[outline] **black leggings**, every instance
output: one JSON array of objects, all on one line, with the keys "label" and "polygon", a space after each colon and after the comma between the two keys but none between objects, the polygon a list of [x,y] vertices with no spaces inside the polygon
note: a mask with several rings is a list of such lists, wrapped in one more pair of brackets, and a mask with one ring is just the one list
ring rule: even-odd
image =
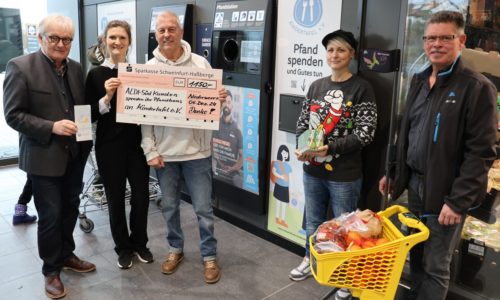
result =
[{"label": "black leggings", "polygon": [[19,197],[18,204],[20,204],[27,205],[30,201],[32,197],[32,183],[28,175],[27,178],[27,179],[22,192]]}]

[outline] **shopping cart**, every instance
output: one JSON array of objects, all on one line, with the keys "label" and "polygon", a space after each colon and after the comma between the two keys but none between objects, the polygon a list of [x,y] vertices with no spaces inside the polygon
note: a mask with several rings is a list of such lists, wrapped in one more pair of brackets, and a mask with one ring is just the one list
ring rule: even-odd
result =
[{"label": "shopping cart", "polygon": [[[323,285],[349,289],[354,297],[358,297],[362,300],[381,300],[394,299],[401,275],[409,250],[415,245],[426,240],[429,235],[429,230],[424,224],[403,206],[394,205],[379,213],[383,229],[382,236],[390,242],[370,248],[352,251],[327,253],[318,253],[314,248],[313,240],[314,236],[310,236],[311,270],[317,282]],[[418,229],[418,232],[406,236],[393,224],[389,218],[397,213],[400,222],[408,227]]]},{"label": "shopping cart", "polygon": [[[87,212],[98,210],[103,210],[107,208],[107,201],[105,191],[102,182],[99,178],[99,174],[96,161],[94,148],[93,150],[92,148],[87,165],[89,166],[91,173],[84,185],[80,197],[81,202],[80,207],[84,210],[79,212],[79,226],[82,231],[86,233],[92,232],[95,226],[93,221],[87,217]],[[161,195],[161,191],[157,179],[151,176],[150,175],[149,184],[149,200],[154,201],[160,207]],[[131,189],[127,181],[125,195],[125,200],[128,205],[131,195]]]}]

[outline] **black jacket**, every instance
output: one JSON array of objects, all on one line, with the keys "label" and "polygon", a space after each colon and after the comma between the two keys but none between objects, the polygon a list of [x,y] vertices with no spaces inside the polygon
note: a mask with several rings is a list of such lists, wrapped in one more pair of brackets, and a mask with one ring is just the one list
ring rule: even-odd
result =
[{"label": "black jacket", "polygon": [[99,111],[99,101],[106,93],[104,86],[105,81],[113,77],[117,77],[118,73],[117,69],[111,69],[106,66],[99,66],[89,71],[85,84],[86,102],[91,105],[93,121],[97,121],[96,136],[96,149],[100,148],[102,145],[118,139],[123,139],[128,141],[130,146],[132,145],[143,153],[142,148],[140,148],[141,140],[141,129],[139,125],[116,122],[116,91],[110,103],[110,109],[109,113],[101,115]]},{"label": "black jacket", "polygon": [[[83,73],[81,66],[78,62],[68,59],[66,75],[68,84],[74,103],[68,103],[61,94],[58,82],[48,58],[40,50],[31,54],[15,58],[8,62],[4,83],[4,113],[7,124],[19,133],[20,138],[19,161],[19,168],[30,174],[45,176],[61,176],[65,173],[68,159],[70,155],[69,145],[74,137],[61,136],[51,133],[54,122],[64,119],[72,120],[71,112],[75,105],[85,105]],[[92,146],[91,140],[77,143],[82,164],[85,164]]]},{"label": "black jacket", "polygon": [[[465,67],[459,58],[449,69],[439,74],[433,89],[430,100],[431,126],[428,125],[426,169],[423,175],[424,189],[424,213],[430,213],[439,214],[444,203],[458,213],[464,213],[472,206],[480,203],[484,197],[487,187],[487,176],[489,168],[496,157],[495,146],[497,122],[497,92],[495,86],[484,76]],[[395,199],[408,187],[409,169],[406,163],[408,147],[409,117],[409,110],[416,98],[420,89],[427,79],[431,70],[427,70],[414,76],[412,80],[407,100],[406,109],[402,119],[397,144],[397,160],[393,193]]]}]

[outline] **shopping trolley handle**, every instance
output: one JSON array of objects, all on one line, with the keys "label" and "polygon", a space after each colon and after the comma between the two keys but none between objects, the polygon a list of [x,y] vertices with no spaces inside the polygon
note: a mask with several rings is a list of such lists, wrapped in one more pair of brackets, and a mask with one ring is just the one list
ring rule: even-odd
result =
[{"label": "shopping trolley handle", "polygon": [[409,212],[403,212],[398,214],[398,218],[401,222],[409,227],[413,228],[418,229],[421,231],[425,231],[428,230],[424,223],[417,217],[411,212],[407,211]]},{"label": "shopping trolley handle", "polygon": [[419,232],[415,232],[406,237],[409,246],[411,247],[414,245],[427,240],[430,234],[429,230],[425,224],[411,212],[404,212],[398,214],[398,218],[401,222],[409,227],[420,230]]},{"label": "shopping trolley handle", "polygon": [[409,211],[407,208],[400,205],[393,205],[389,207],[388,207],[384,210],[377,213],[379,215],[388,218],[397,213],[404,213]]},{"label": "shopping trolley handle", "polygon": [[422,232],[424,236],[428,236],[429,232],[428,229],[423,222],[406,208],[406,207],[398,205],[394,205],[389,207],[385,210],[378,213],[380,215],[388,218],[397,213],[398,213],[398,219],[404,224],[409,227],[417,229]]}]

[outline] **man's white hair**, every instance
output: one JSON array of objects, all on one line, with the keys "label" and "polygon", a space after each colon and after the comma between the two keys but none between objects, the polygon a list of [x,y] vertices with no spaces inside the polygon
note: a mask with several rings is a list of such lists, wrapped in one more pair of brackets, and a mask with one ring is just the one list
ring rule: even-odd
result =
[{"label": "man's white hair", "polygon": [[39,25],[39,35],[44,36],[47,34],[47,29],[51,26],[56,25],[62,27],[71,31],[71,37],[75,36],[74,35],[74,27],[72,19],[66,16],[55,14],[47,16],[46,17],[42,19]]},{"label": "man's white hair", "polygon": [[175,18],[176,21],[179,28],[183,29],[183,27],[179,19],[178,15],[171,11],[164,11],[157,15],[157,20],[161,17],[171,17]]}]

